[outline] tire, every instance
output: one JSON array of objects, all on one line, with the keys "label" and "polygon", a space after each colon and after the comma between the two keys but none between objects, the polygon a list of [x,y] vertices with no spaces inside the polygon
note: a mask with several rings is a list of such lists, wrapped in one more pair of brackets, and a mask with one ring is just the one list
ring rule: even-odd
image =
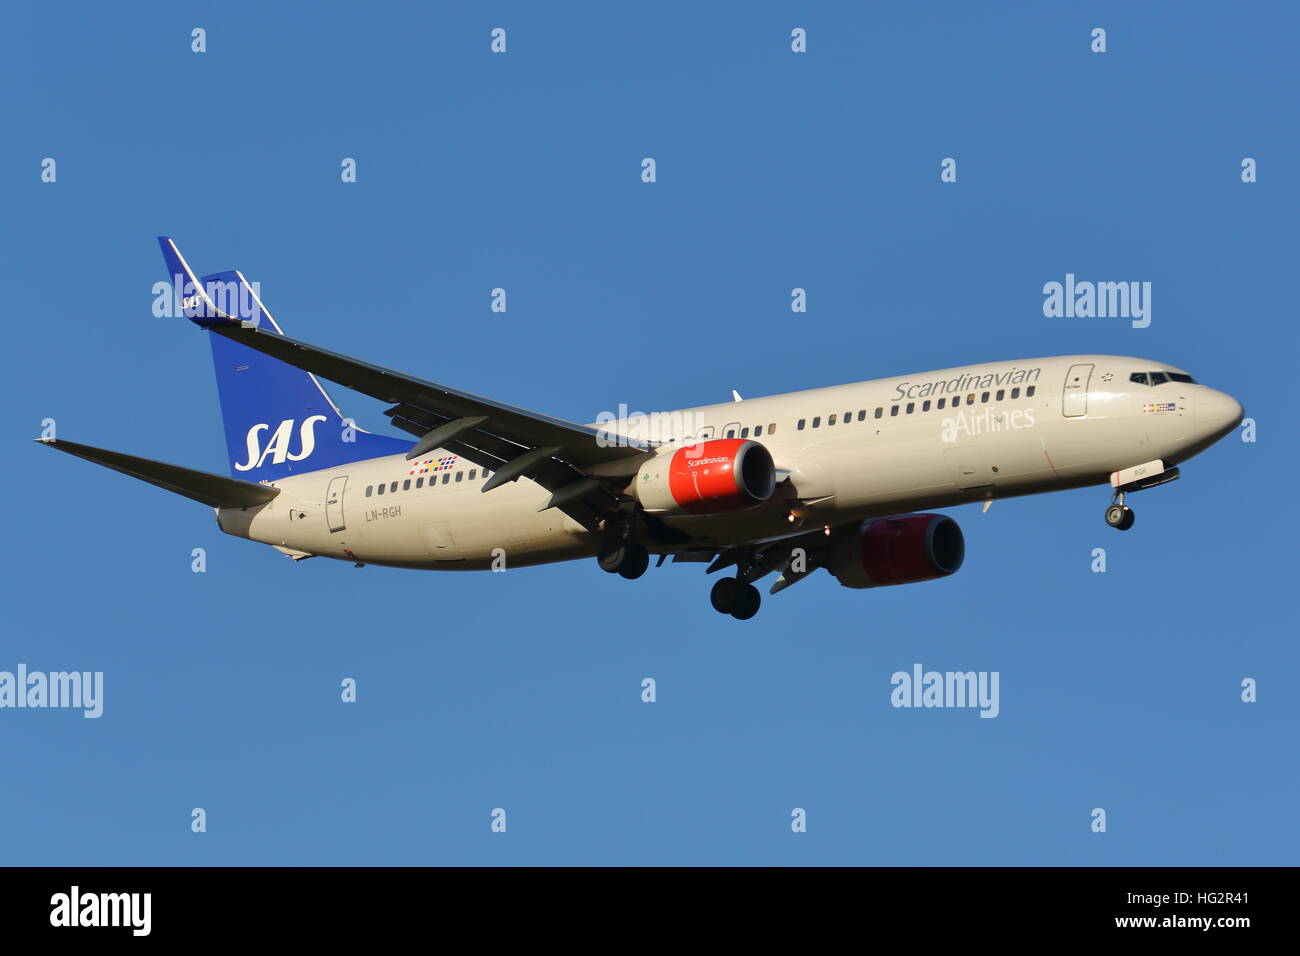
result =
[{"label": "tire", "polygon": [[1112,527],[1121,529],[1125,518],[1126,513],[1131,514],[1129,509],[1121,505],[1113,504],[1106,510],[1105,517],[1106,523]]},{"label": "tire", "polygon": [[742,586],[736,578],[730,577],[724,577],[715,582],[710,595],[712,606],[720,613],[727,614],[731,613],[738,593]]},{"label": "tire", "polygon": [[751,584],[746,584],[739,588],[730,614],[738,620],[746,620],[752,618],[758,611],[761,604],[761,595],[757,588]]},{"label": "tire", "polygon": [[1130,529],[1133,525],[1135,520],[1135,514],[1130,508],[1124,508],[1124,516],[1122,520],[1116,527],[1121,531]]},{"label": "tire", "polygon": [[617,569],[619,574],[626,579],[633,580],[643,575],[648,567],[649,561],[649,556],[645,547],[636,542],[628,542],[623,549],[623,562]]},{"label": "tire", "polygon": [[625,560],[626,550],[626,544],[622,539],[610,538],[602,543],[598,552],[598,562],[603,571],[610,573],[617,573]]}]

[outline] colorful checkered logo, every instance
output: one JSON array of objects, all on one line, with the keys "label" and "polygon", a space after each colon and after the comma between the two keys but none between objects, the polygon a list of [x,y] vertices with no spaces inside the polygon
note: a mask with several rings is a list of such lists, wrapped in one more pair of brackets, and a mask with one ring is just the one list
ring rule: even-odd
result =
[{"label": "colorful checkered logo", "polygon": [[416,463],[408,473],[410,475],[421,475],[433,472],[447,471],[453,468],[457,460],[457,456],[446,456],[434,459],[430,458]]}]

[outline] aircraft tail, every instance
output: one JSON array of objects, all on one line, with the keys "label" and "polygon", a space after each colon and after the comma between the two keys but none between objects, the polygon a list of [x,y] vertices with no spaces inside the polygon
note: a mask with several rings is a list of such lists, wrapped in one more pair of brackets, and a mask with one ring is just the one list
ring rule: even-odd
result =
[{"label": "aircraft tail", "polygon": [[[314,376],[209,330],[231,474],[246,481],[272,481],[291,475],[388,455],[405,453],[413,444],[408,440],[373,434],[359,428],[339,410]],[[160,245],[186,316],[206,329],[236,321],[283,334],[261,301],[256,289],[237,270],[215,273],[197,280],[170,238],[160,237]]]},{"label": "aircraft tail", "polygon": [[253,508],[268,502],[280,493],[279,489],[232,478],[59,439],[37,439],[41,444],[87,460],[216,508]]}]

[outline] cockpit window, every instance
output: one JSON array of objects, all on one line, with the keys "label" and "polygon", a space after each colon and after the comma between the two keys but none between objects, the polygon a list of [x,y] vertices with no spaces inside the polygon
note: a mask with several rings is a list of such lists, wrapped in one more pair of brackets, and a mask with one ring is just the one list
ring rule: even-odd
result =
[{"label": "cockpit window", "polygon": [[1137,372],[1130,375],[1130,382],[1151,386],[1165,384],[1169,381],[1186,384],[1196,384],[1195,380],[1190,375],[1168,371],[1153,371],[1149,372]]}]

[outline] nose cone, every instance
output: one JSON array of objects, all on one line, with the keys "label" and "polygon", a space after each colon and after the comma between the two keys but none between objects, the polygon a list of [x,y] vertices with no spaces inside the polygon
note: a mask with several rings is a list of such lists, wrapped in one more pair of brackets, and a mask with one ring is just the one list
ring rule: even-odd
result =
[{"label": "nose cone", "polygon": [[1206,388],[1203,393],[1197,396],[1195,403],[1195,422],[1197,431],[1202,433],[1210,440],[1216,440],[1234,429],[1242,420],[1244,413],[1242,405],[1234,398],[1226,393]]}]

